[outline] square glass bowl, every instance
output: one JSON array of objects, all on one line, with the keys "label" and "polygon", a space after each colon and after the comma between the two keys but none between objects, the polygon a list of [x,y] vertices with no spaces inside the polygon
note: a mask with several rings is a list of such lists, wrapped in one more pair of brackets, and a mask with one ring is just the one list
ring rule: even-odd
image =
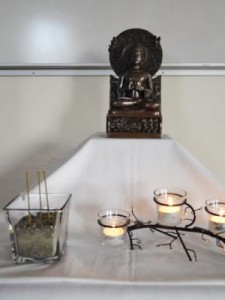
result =
[{"label": "square glass bowl", "polygon": [[36,262],[55,262],[59,261],[65,249],[67,238],[67,231],[71,194],[44,194],[21,194],[6,205],[3,209],[8,225],[9,234],[11,243],[12,258],[15,263]]}]

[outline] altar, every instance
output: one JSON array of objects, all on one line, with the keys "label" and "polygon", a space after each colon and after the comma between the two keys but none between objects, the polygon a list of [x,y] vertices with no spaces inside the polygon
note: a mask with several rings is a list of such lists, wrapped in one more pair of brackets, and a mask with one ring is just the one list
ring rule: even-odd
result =
[{"label": "altar", "polygon": [[216,246],[215,239],[208,237],[207,241],[194,233],[185,233],[184,238],[190,248],[195,250],[197,257],[197,261],[189,262],[179,242],[174,243],[172,249],[166,246],[158,247],[158,243],[167,243],[169,238],[159,233],[146,230],[134,233],[141,241],[142,250],[137,248],[130,250],[129,241],[120,246],[103,245],[100,233],[100,227],[97,221],[99,211],[110,208],[124,209],[130,212],[132,207],[140,220],[156,222],[156,208],[153,199],[153,191],[160,187],[178,187],[186,191],[188,201],[196,210],[196,225],[207,228],[208,218],[204,208],[206,199],[220,196],[225,194],[225,187],[218,183],[215,177],[181,145],[171,137],[163,135],[161,139],[127,139],[107,138],[105,134],[97,134],[92,136],[59,168],[48,176],[47,180],[49,193],[72,193],[68,230],[68,241],[65,253],[60,262],[53,264],[38,263],[32,264],[14,264],[11,258],[9,237],[5,220],[1,213],[0,252],[0,293],[2,299],[37,299],[41,298],[68,299],[80,298],[89,299],[135,299],[139,297],[143,299],[149,299],[155,297],[159,299],[208,299],[223,296],[225,291],[225,255],[223,250]]}]

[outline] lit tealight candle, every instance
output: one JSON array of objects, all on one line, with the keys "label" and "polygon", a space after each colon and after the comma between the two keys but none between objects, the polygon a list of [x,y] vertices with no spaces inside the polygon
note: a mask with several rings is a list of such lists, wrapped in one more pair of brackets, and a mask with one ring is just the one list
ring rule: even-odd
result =
[{"label": "lit tealight candle", "polygon": [[126,240],[126,228],[130,221],[129,217],[130,215],[129,213],[123,210],[117,209],[112,209],[108,210],[104,210],[100,212],[99,212],[98,216],[99,216],[98,222],[101,227],[101,231],[103,239],[103,245],[109,244],[110,245],[123,245]]},{"label": "lit tealight candle", "polygon": [[206,200],[206,204],[205,209],[208,214],[208,227],[210,231],[216,234],[220,234],[225,232],[225,199],[223,198],[213,198],[215,199],[210,199]]},{"label": "lit tealight candle", "polygon": [[104,235],[108,237],[120,237],[124,235],[125,234],[125,230],[121,227],[116,228],[112,227],[114,228],[105,227],[103,230]]},{"label": "lit tealight candle", "polygon": [[220,211],[219,216],[210,216],[210,230],[217,233],[223,231],[225,231],[225,211]]},{"label": "lit tealight candle", "polygon": [[180,212],[180,207],[176,206],[160,206],[159,211],[161,213],[168,214],[172,214]]},{"label": "lit tealight candle", "polygon": [[173,196],[170,196],[166,195],[164,196],[159,197],[159,202],[163,201],[162,202],[168,205],[169,206],[160,205],[158,209],[158,220],[160,224],[164,225],[168,225],[168,226],[172,225],[176,225],[180,222],[181,218],[180,216],[181,212],[181,207],[179,206],[174,205],[176,199],[173,199]]}]

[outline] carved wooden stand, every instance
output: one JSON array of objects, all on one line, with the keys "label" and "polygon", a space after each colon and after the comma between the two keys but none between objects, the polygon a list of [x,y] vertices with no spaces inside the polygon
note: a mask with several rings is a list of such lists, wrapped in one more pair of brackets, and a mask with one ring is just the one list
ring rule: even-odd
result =
[{"label": "carved wooden stand", "polygon": [[143,113],[135,112],[127,114],[126,112],[116,112],[110,113],[110,110],[107,116],[107,137],[130,138],[161,138],[161,129],[162,119],[161,115],[156,116],[155,113],[149,112],[141,112]]}]

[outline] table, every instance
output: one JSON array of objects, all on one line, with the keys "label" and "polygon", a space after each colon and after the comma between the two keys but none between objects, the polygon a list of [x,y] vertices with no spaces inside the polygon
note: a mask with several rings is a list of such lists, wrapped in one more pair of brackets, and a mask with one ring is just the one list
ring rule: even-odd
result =
[{"label": "table", "polygon": [[[153,201],[153,192],[156,188],[173,186],[186,190],[188,195],[188,202],[196,208],[203,207],[205,200],[225,194],[225,187],[218,183],[215,177],[203,166],[185,149],[177,142],[168,136],[164,136],[160,139],[107,139],[104,134],[95,134],[83,145],[59,168],[47,177],[48,192],[61,193],[72,193],[72,198],[68,229],[68,243],[65,254],[60,262],[56,264],[34,264],[14,265],[11,259],[9,239],[5,221],[2,214],[0,220],[1,231],[0,236],[0,291],[1,299],[46,299],[50,297],[57,299],[74,299],[84,297],[88,299],[135,299],[139,297],[143,299],[151,299],[155,297],[162,299],[174,298],[206,300],[224,295],[225,289],[225,253],[215,245],[215,240],[209,238],[208,243],[202,241],[200,235],[192,234],[184,237],[190,247],[197,252],[198,262],[189,262],[180,244],[176,242],[171,250],[167,247],[157,247],[158,243],[168,241],[168,237],[148,231],[143,231],[135,233],[142,241],[142,250],[130,250],[128,243],[120,247],[103,246],[97,221],[97,214],[100,210],[108,208],[120,208],[130,211],[133,206],[137,216],[144,221],[150,220],[155,221],[156,215],[155,203]],[[207,218],[206,213],[203,209],[197,212],[197,225],[207,228]]]}]

